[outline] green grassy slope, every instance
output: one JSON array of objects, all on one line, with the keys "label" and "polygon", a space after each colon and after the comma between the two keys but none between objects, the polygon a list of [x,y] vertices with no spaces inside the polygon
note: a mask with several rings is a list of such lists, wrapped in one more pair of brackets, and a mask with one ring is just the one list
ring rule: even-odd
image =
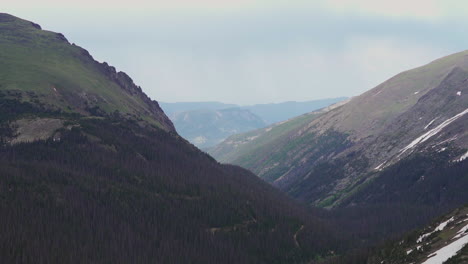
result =
[{"label": "green grassy slope", "polygon": [[25,101],[67,112],[78,112],[84,114],[109,114],[117,112],[128,117],[143,120],[162,127],[168,130],[173,130],[172,124],[162,112],[157,103],[150,100],[133,82],[126,74],[119,72],[105,63],[101,64],[95,61],[86,50],[68,42],[63,35],[43,30],[38,25],[7,14],[0,14],[0,91]]},{"label": "green grassy slope", "polygon": [[239,161],[240,164],[243,164],[247,167],[251,167],[242,161],[250,162],[254,162],[256,157],[262,157],[261,151],[269,152],[281,141],[281,138],[298,128],[306,122],[309,122],[318,116],[314,113],[311,114],[306,114],[290,120],[272,125],[266,128],[256,130],[231,136],[224,142],[210,149],[208,152],[221,162],[225,162],[228,163],[232,161]]}]

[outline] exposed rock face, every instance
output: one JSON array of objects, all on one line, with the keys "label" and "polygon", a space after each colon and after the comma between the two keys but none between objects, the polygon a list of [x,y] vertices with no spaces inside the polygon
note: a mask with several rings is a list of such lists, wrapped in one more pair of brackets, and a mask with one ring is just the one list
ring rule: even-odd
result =
[{"label": "exposed rock face", "polygon": [[44,140],[52,137],[57,130],[63,127],[64,121],[60,119],[46,118],[39,118],[35,119],[22,119],[15,121],[12,125],[15,130],[14,133],[14,137],[10,143],[13,144],[33,142],[39,140]]},{"label": "exposed rock face", "polygon": [[109,66],[106,62],[101,63],[102,69],[105,75],[111,80],[118,84],[121,88],[127,92],[132,96],[136,96],[140,98],[149,108],[150,114],[154,116],[162,125],[170,130],[175,132],[174,126],[172,122],[164,113],[157,101],[151,99],[142,91],[141,87],[136,85],[131,78],[124,72],[117,72],[114,66]]}]

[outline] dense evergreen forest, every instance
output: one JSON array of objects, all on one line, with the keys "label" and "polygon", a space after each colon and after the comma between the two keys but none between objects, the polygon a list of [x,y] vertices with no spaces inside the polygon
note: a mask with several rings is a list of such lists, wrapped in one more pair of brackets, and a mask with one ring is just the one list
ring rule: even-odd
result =
[{"label": "dense evergreen forest", "polygon": [[[60,138],[14,145],[2,144],[0,151],[0,200],[1,220],[0,255],[7,263],[81,263],[85,262],[106,263],[150,263],[297,263],[314,260],[326,263],[363,263],[372,250],[365,247],[376,245],[387,238],[396,238],[404,231],[420,226],[450,207],[443,203],[438,207],[403,202],[412,198],[410,193],[394,203],[387,201],[376,201],[376,206],[352,207],[328,211],[316,209],[305,210],[246,170],[233,166],[219,164],[177,135],[154,127],[143,127],[136,122],[113,115],[92,118],[41,109],[30,104],[2,98],[0,106],[3,139],[13,134],[11,120],[19,118],[52,117],[67,120],[67,127],[60,130]],[[463,162],[448,171],[447,181],[456,180],[461,170],[466,171],[468,163]]]},{"label": "dense evergreen forest", "polygon": [[221,165],[175,134],[153,127],[143,127],[136,122],[118,116],[84,117],[39,109],[29,104],[3,98],[0,103],[1,121],[6,136],[12,132],[7,125],[13,118],[55,117],[65,119],[68,126],[58,131],[61,137],[32,143],[2,144],[0,151],[0,222],[0,255],[3,263],[278,263],[307,261],[344,252],[349,245],[337,237],[331,228],[251,173],[238,167]]}]

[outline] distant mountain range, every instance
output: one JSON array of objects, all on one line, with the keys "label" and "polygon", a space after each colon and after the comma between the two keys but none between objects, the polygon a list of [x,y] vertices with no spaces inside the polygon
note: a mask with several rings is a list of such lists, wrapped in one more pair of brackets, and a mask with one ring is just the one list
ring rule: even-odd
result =
[{"label": "distant mountain range", "polygon": [[233,104],[227,104],[219,102],[179,102],[173,103],[159,102],[161,106],[164,111],[168,116],[179,112],[185,112],[195,110],[217,110],[229,108],[239,107],[239,105]]},{"label": "distant mountain range", "polygon": [[273,123],[283,121],[301,114],[316,110],[346,99],[346,97],[338,98],[318,100],[303,102],[288,102],[272,104],[262,104],[247,106],[242,106],[217,102],[195,102],[173,103],[160,103],[161,107],[173,122],[178,132],[185,138],[200,148],[207,149],[219,143],[231,135],[261,128]]},{"label": "distant mountain range", "polygon": [[180,135],[191,142],[198,147],[202,149],[216,145],[231,135],[261,128],[266,126],[266,123],[260,118],[252,113],[248,110],[237,108],[230,108],[226,109],[214,110],[204,109],[181,112],[177,112],[173,113],[168,117],[172,120]]},{"label": "distant mountain range", "polygon": [[184,112],[195,110],[218,110],[232,108],[239,108],[248,110],[262,119],[268,124],[271,124],[289,119],[330,105],[347,99],[347,97],[339,97],[337,98],[324,99],[299,102],[293,101],[278,103],[247,105],[227,104],[219,102],[182,102],[172,103],[160,102],[160,105],[166,114],[170,117],[173,113]]}]

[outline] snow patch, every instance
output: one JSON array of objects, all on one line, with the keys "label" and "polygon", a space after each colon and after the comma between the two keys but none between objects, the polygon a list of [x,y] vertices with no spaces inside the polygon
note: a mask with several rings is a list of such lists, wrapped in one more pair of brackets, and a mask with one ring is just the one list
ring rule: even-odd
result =
[{"label": "snow patch", "polygon": [[465,236],[460,239],[459,239],[452,243],[440,249],[434,253],[428,256],[430,258],[421,264],[440,264],[446,261],[450,258],[454,256],[467,244],[468,244],[468,236]]},{"label": "snow patch", "polygon": [[414,92],[414,96],[415,95],[419,94],[419,91]]},{"label": "snow patch", "polygon": [[468,158],[468,150],[466,153],[462,155],[459,159],[455,160],[455,162],[460,162]]},{"label": "snow patch", "polygon": [[458,91],[457,94],[459,96],[461,96],[461,91]]},{"label": "snow patch", "polygon": [[414,250],[412,249],[408,250],[406,252],[407,256],[408,255]]},{"label": "snow patch", "polygon": [[448,119],[442,123],[438,126],[430,130],[414,140],[408,145],[404,148],[400,150],[400,155],[399,153],[398,157],[400,156],[407,151],[417,146],[417,145],[426,141],[430,138],[439,133],[444,128],[461,117],[468,113],[468,108],[466,109],[460,113]]},{"label": "snow patch", "polygon": [[379,165],[373,169],[378,170],[380,170],[378,171],[382,170],[383,167],[387,161],[385,161]]},{"label": "snow patch", "polygon": [[425,131],[438,117],[437,117],[435,118],[427,124],[424,128]]},{"label": "snow patch", "polygon": [[426,237],[430,236],[433,232],[429,232],[431,233],[427,233],[422,235],[418,238],[416,242],[419,243],[421,243]]},{"label": "snow patch", "polygon": [[432,234],[438,231],[440,231],[444,230],[446,226],[450,223],[454,221],[454,217],[451,217],[451,218],[444,222],[443,222],[436,227],[433,231],[422,235],[417,239],[417,243],[421,243],[426,237],[428,237]]},{"label": "snow patch", "polygon": [[466,236],[468,233],[467,234],[468,229],[468,225],[466,225],[456,233],[458,234],[452,238],[452,240],[455,239],[459,238],[463,236]]},{"label": "snow patch", "polygon": [[440,149],[439,148],[438,153],[443,152],[448,148],[446,147]]},{"label": "snow patch", "polygon": [[452,216],[450,219],[442,223],[437,227],[436,228],[434,231],[434,232],[436,231],[440,231],[444,230],[444,229],[447,225],[448,224],[454,221],[454,217]]}]

